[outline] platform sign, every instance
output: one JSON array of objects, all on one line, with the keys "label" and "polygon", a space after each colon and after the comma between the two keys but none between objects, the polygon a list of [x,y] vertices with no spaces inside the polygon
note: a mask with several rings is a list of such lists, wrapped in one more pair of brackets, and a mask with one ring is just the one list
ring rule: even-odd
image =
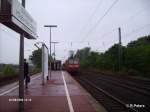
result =
[{"label": "platform sign", "polygon": [[42,79],[43,79],[42,83],[44,84],[46,82],[48,75],[48,49],[43,43],[42,48]]},{"label": "platform sign", "polygon": [[17,1],[19,0],[0,0],[0,22],[5,25],[14,30],[17,32],[21,33],[23,32],[26,38],[37,38],[37,28],[36,30],[37,26],[36,23],[30,15],[20,3],[20,2]]}]

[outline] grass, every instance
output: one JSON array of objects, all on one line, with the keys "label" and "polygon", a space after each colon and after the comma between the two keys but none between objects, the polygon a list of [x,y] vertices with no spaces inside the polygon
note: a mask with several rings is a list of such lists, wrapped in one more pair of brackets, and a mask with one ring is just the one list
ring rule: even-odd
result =
[{"label": "grass", "polygon": [[5,66],[1,68],[0,73],[0,77],[4,77],[7,76],[5,77],[10,76],[15,76],[19,73],[18,72],[17,68],[11,65],[5,65]]}]

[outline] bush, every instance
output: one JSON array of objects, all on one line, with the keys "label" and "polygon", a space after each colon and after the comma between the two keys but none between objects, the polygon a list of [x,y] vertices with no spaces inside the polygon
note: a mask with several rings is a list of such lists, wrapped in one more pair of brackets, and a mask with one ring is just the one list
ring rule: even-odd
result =
[{"label": "bush", "polygon": [[12,66],[8,65],[6,65],[3,70],[4,77],[6,74],[7,76],[16,75],[16,71]]},{"label": "bush", "polygon": [[29,72],[30,76],[31,75],[41,72],[41,69],[37,68],[31,68]]}]

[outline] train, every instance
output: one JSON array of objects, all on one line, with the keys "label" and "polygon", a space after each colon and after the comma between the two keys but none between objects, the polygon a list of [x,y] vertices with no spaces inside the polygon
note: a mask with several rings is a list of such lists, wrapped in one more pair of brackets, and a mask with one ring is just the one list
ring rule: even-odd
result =
[{"label": "train", "polygon": [[78,74],[79,72],[80,67],[80,63],[79,59],[68,59],[68,61],[67,59],[63,65],[65,70],[70,73],[74,75],[74,74]]}]

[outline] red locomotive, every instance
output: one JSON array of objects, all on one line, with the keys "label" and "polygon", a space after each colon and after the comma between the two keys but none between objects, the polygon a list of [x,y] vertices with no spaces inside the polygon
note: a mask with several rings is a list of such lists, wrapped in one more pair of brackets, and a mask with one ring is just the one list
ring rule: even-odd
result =
[{"label": "red locomotive", "polygon": [[72,74],[78,73],[79,72],[80,64],[79,59],[69,59],[65,61],[64,66],[65,70]]}]

